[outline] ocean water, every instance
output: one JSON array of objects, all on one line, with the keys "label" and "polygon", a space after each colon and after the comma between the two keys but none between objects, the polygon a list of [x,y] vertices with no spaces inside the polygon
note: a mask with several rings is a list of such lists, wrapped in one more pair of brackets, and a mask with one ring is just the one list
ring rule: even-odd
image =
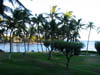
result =
[{"label": "ocean water", "polygon": [[[24,44],[25,43],[18,43],[20,44],[14,43],[13,44],[13,52],[24,52],[25,51]],[[37,49],[37,44],[30,44],[29,46],[29,51],[35,50],[33,51],[37,52],[40,51],[41,53],[42,49],[41,46],[42,45],[38,44],[38,48]],[[10,47],[9,43],[0,43],[0,49],[4,50],[5,52],[9,52],[10,48]],[[91,51],[96,51],[95,46],[94,48],[95,41],[90,41],[89,43],[88,50]],[[83,46],[85,47],[80,50],[86,50],[87,46],[87,41],[82,41],[80,42],[84,43],[85,46]],[[43,51],[46,51],[46,48],[43,44]],[[26,49],[28,49],[27,47],[26,45]],[[20,46],[20,47],[19,48],[19,46]]]},{"label": "ocean water", "polygon": [[[24,52],[25,50],[24,43],[18,43],[20,44],[14,43],[13,44],[13,52]],[[33,51],[34,50],[36,52],[40,51],[41,53],[42,49],[41,46],[42,45],[38,44],[38,48],[37,49],[37,44],[29,44],[29,51]],[[3,44],[5,43],[1,43],[0,45],[0,49],[4,50],[5,52],[9,52],[10,50],[10,44],[8,43]],[[46,49],[47,48],[43,45],[42,44],[43,50],[44,52]],[[26,50],[28,50],[28,47],[26,43]]]},{"label": "ocean water", "polygon": [[[95,46],[95,41],[89,41],[88,50],[91,51],[96,51]],[[87,48],[87,41],[80,41],[84,44],[84,48],[80,49],[82,50],[86,50]]]}]

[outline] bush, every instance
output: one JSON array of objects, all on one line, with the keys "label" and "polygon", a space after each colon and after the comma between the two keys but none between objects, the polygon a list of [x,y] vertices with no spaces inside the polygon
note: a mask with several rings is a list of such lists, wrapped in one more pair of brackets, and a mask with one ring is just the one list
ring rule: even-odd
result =
[{"label": "bush", "polygon": [[54,49],[62,52],[66,45],[66,43],[62,40],[55,40],[53,41],[54,43]]},{"label": "bush", "polygon": [[46,40],[42,43],[44,43],[44,46],[48,48],[50,45],[50,41],[48,40]]},{"label": "bush", "polygon": [[75,49],[74,50],[74,55],[80,55],[81,51],[81,48],[85,47],[83,46],[85,45],[81,42],[77,42],[76,45]]},{"label": "bush", "polygon": [[71,51],[74,55],[79,55],[81,51],[81,48],[85,47],[84,46],[84,44],[80,42],[67,42],[63,40],[53,40],[50,44],[50,41],[46,40],[44,41],[44,45],[48,48],[50,45],[53,50],[64,52],[62,51],[66,50],[66,53]]},{"label": "bush", "polygon": [[0,53],[4,53],[5,52],[1,49],[0,48]]},{"label": "bush", "polygon": [[95,47],[97,51],[97,52],[100,56],[100,41],[96,41],[95,43]]}]

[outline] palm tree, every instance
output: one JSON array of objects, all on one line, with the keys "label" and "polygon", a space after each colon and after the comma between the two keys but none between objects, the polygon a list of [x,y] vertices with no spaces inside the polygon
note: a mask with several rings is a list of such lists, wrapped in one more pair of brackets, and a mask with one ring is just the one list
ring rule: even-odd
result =
[{"label": "palm tree", "polygon": [[30,47],[29,46],[30,41],[32,38],[33,35],[34,37],[36,30],[33,24],[29,27],[28,32],[28,52]]},{"label": "palm tree", "polygon": [[43,51],[42,42],[40,36],[41,33],[40,33],[42,29],[41,22],[42,14],[39,14],[37,17],[37,48],[38,46],[38,42],[39,40],[41,47],[43,53]]},{"label": "palm tree", "polygon": [[[30,15],[28,11],[25,10],[22,10],[18,8],[13,11],[12,11],[12,15],[11,16],[6,16],[6,20],[5,20],[6,24],[4,26],[7,29],[8,32],[10,32],[10,54],[9,54],[9,59],[11,59],[11,52],[12,52],[13,46],[12,46],[13,43],[12,42],[13,42],[13,38],[15,37],[13,36],[15,33],[17,33],[17,35],[22,36],[21,34],[25,33],[26,32],[26,24],[24,24],[29,22],[29,16]],[[17,33],[18,31],[19,33]],[[20,33],[22,33],[20,34]]]},{"label": "palm tree", "polygon": [[[65,12],[67,13],[64,13],[61,21],[62,21],[61,34],[63,37],[63,39],[67,38],[67,41],[70,41],[71,37],[71,34],[74,26],[73,21],[72,19],[71,21],[71,12]],[[70,15],[68,14],[70,13]]]},{"label": "palm tree", "polygon": [[[11,11],[11,8],[8,6],[3,4],[7,1],[5,0],[0,0],[0,14],[3,15],[4,15],[4,11]],[[14,4],[16,4],[21,7],[25,9],[26,9],[22,3],[18,0],[6,0],[14,6],[16,5]]]},{"label": "palm tree", "polygon": [[74,42],[77,42],[79,40],[77,39],[81,37],[80,36],[79,32],[81,29],[85,29],[83,27],[86,25],[80,22],[83,20],[81,19],[76,20],[75,18],[73,19],[72,19],[74,24],[74,28],[72,38]]},{"label": "palm tree", "polygon": [[[61,25],[60,14],[59,12],[58,14],[58,11],[57,6],[53,6],[50,13],[49,13],[47,18],[49,30],[48,29],[49,33],[49,39],[51,40],[50,45],[51,43],[51,51],[49,53],[49,58],[47,59],[50,59],[52,55],[53,48],[52,44],[53,46],[53,40],[57,39],[58,37],[58,32],[57,34],[59,26]],[[49,17],[49,21],[48,19]]]},{"label": "palm tree", "polygon": [[26,42],[28,41],[27,37],[28,31],[28,26],[27,28],[26,24],[30,24],[31,23],[30,18],[31,15],[29,11],[27,10],[22,10],[22,12],[18,15],[22,15],[19,17],[21,18],[20,23],[19,25],[21,25],[17,28],[19,29],[19,27],[21,28],[22,32],[21,38],[22,38],[24,42],[25,53],[26,55]]},{"label": "palm tree", "polygon": [[32,22],[35,23],[33,24],[37,26],[35,26],[36,32],[35,33],[37,44],[37,50],[39,53],[38,43],[39,35],[38,37],[39,31],[39,22],[38,15],[36,13],[35,16],[32,17]]},{"label": "palm tree", "polygon": [[87,56],[88,54],[88,48],[90,36],[91,30],[92,29],[95,27],[93,23],[94,22],[89,22],[89,23],[87,27],[88,29],[89,27],[89,32],[88,37],[87,46],[86,51],[87,49]]}]

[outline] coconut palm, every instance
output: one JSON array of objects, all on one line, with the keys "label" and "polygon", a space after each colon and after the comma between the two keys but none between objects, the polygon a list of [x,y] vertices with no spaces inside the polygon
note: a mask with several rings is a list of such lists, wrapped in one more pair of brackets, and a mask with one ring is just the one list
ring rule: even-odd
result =
[{"label": "coconut palm", "polygon": [[[29,18],[28,18],[30,14],[29,15],[28,11],[24,10],[22,10],[18,8],[19,9],[14,9],[16,10],[12,11],[12,15],[10,16],[6,16],[5,24],[6,23],[4,26],[10,34],[10,52],[9,59],[11,59],[11,52],[13,51],[13,47],[12,45],[13,43],[12,44],[13,40],[14,36],[13,36],[16,32],[17,34],[17,35],[22,36],[21,34],[25,33],[26,31],[26,24],[24,24],[29,22]],[[18,32],[19,32],[20,33],[18,33]]]},{"label": "coconut palm", "polygon": [[11,11],[11,8],[8,6],[3,4],[6,2],[7,1],[13,5],[14,7],[15,5],[16,4],[21,7],[26,9],[22,3],[18,0],[0,0],[0,14],[3,15],[4,15],[4,11]]},{"label": "coconut palm", "polygon": [[91,30],[92,29],[95,27],[93,23],[94,22],[89,22],[89,23],[87,27],[88,29],[89,27],[89,32],[88,37],[87,46],[86,51],[87,49],[87,56],[88,54],[88,48],[90,36]]},{"label": "coconut palm", "polygon": [[[61,22],[62,20],[62,25],[60,29],[61,30],[61,34],[63,37],[64,40],[66,37],[68,42],[71,38],[71,33],[73,29],[74,26],[73,21],[72,19],[71,21],[71,12],[67,12],[65,14],[64,12]],[[70,13],[70,15],[68,14]]]},{"label": "coconut palm", "polygon": [[71,20],[75,20],[73,21],[75,29],[74,28],[72,38],[74,42],[78,41],[78,38],[80,38],[79,30],[80,32],[80,30],[85,28],[82,28],[86,25],[81,22],[83,20],[81,19],[76,20],[75,18]]},{"label": "coconut palm", "polygon": [[20,15],[21,20],[19,25],[18,28],[19,30],[19,26],[21,28],[22,32],[21,38],[22,38],[24,42],[25,53],[26,55],[26,44],[28,40],[27,38],[28,30],[27,23],[29,25],[31,21],[30,22],[30,17],[31,15],[29,11],[27,10],[22,10],[21,14],[20,12],[21,17]]},{"label": "coconut palm", "polygon": [[39,35],[38,37],[39,31],[39,22],[38,15],[36,13],[35,16],[32,17],[32,22],[34,23],[36,31],[35,35],[36,35],[37,46],[37,50],[39,53],[38,43]]},{"label": "coconut palm", "polygon": [[28,30],[28,52],[30,50],[29,47],[30,49],[29,45],[30,41],[32,38],[33,35],[34,37],[36,30],[34,26],[35,25],[31,25]]}]

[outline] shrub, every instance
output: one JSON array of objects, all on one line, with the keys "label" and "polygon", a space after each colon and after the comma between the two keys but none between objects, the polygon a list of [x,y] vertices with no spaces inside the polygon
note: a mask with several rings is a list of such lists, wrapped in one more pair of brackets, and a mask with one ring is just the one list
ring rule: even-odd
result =
[{"label": "shrub", "polygon": [[1,48],[0,51],[1,53],[5,53],[4,52]]},{"label": "shrub", "polygon": [[85,47],[83,46],[85,45],[81,42],[77,42],[74,50],[74,55],[80,55],[81,51],[81,48]]},{"label": "shrub", "polygon": [[66,43],[62,40],[55,40],[54,42],[54,46],[55,50],[61,51],[62,52],[66,45]]},{"label": "shrub", "polygon": [[50,45],[50,41],[48,40],[46,40],[42,43],[44,43],[44,46],[48,48]]},{"label": "shrub", "polygon": [[97,52],[100,56],[100,41],[96,41],[95,43],[95,47],[97,51]]}]

